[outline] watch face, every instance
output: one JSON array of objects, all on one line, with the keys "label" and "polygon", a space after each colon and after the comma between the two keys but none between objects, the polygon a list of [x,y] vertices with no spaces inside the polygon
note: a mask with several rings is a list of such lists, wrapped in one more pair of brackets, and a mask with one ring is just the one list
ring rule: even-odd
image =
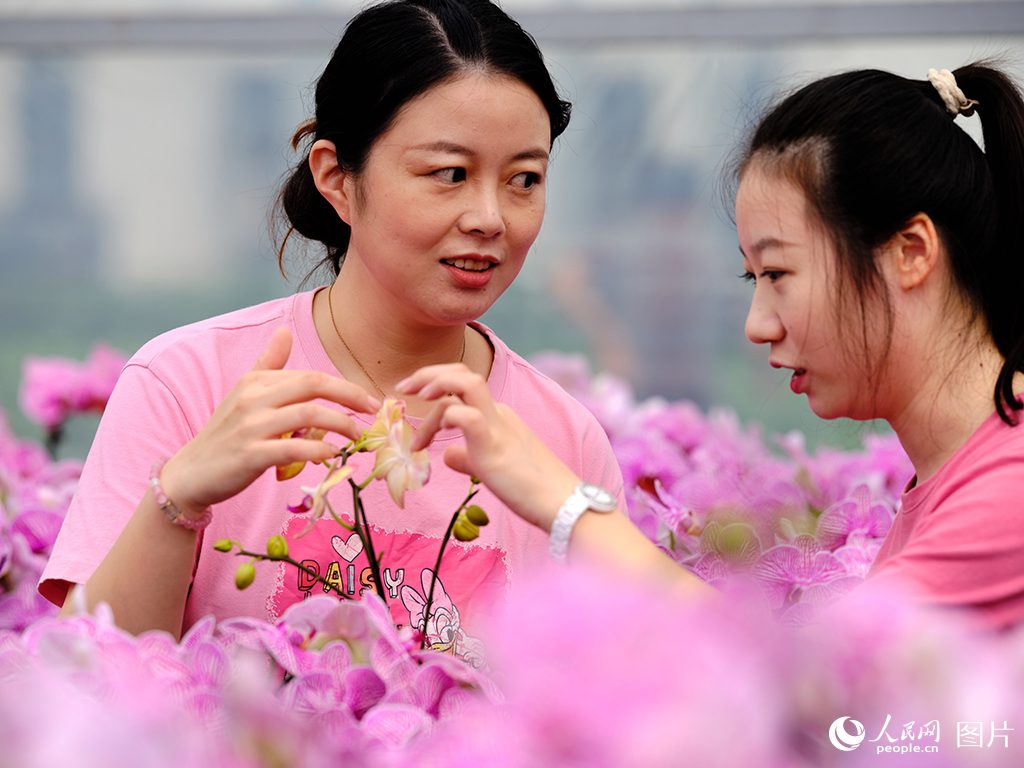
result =
[{"label": "watch face", "polygon": [[589,483],[579,483],[578,488],[581,494],[585,496],[592,505],[592,508],[599,511],[610,511],[616,508],[617,504],[617,500],[612,494],[602,487]]}]

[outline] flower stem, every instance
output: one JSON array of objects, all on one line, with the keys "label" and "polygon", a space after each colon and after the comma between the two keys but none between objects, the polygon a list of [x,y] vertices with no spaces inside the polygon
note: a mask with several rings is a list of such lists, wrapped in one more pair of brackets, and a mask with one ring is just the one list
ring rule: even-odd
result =
[{"label": "flower stem", "polygon": [[422,631],[423,637],[422,643],[425,648],[428,623],[433,603],[434,592],[442,557],[452,533],[454,526],[459,515],[466,507],[470,501],[478,492],[475,488],[475,483],[471,482],[470,492],[454,513],[443,538],[432,574],[431,583],[424,611]]},{"label": "flower stem", "polygon": [[47,432],[44,445],[49,454],[51,461],[56,461],[57,457],[57,450],[59,445],[62,440],[64,432],[64,422],[61,423]]},{"label": "flower stem", "polygon": [[300,563],[288,556],[275,556],[264,553],[262,554],[250,552],[245,550],[240,547],[237,556],[248,556],[260,560],[278,561],[285,562],[294,566],[301,570],[321,584],[326,588],[333,591],[342,598],[349,599],[342,590],[335,585],[328,582],[315,571],[311,568]]},{"label": "flower stem", "polygon": [[379,565],[374,549],[364,508],[360,496],[360,486],[349,477],[348,482],[352,488],[353,498],[353,514],[356,532],[362,542],[368,558],[371,575],[375,588],[383,601],[387,604],[386,594],[383,588]]}]

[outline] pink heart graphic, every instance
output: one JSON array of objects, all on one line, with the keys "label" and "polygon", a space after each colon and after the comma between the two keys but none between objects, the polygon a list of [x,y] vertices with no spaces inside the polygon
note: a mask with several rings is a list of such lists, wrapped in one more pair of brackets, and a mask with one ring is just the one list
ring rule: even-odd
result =
[{"label": "pink heart graphic", "polygon": [[357,534],[353,532],[345,542],[341,537],[336,535],[332,537],[331,542],[336,553],[350,563],[363,551],[363,544]]}]

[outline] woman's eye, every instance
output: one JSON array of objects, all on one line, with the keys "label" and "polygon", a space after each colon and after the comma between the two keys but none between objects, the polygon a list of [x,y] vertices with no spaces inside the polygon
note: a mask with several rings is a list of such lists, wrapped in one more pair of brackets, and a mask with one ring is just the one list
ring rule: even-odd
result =
[{"label": "woman's eye", "polygon": [[[760,274],[760,277],[769,279],[773,283],[783,276],[784,272],[779,270],[766,270]],[[739,275],[740,278],[749,283],[755,283],[758,276],[749,271],[746,271]]]},{"label": "woman's eye", "polygon": [[533,186],[538,183],[540,179],[540,175],[534,172],[523,172],[514,176],[512,180],[512,184],[522,189],[529,189]]},{"label": "woman's eye", "polygon": [[432,175],[448,183],[458,183],[466,180],[466,169],[458,167],[451,167],[442,169],[433,172]]}]

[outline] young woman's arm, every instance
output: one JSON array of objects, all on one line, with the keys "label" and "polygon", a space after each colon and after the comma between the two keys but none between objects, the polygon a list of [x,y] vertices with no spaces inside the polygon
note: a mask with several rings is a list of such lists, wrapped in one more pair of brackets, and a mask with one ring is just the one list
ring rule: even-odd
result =
[{"label": "young woman's arm", "polygon": [[[518,417],[508,406],[494,402],[485,379],[460,364],[424,367],[396,387],[401,392],[440,402],[419,427],[413,450],[426,446],[440,428],[458,428],[465,434],[466,444],[448,447],[444,460],[450,467],[478,478],[517,515],[549,533],[555,517],[580,480]],[[672,561],[641,533],[619,510],[609,513],[586,513],[577,521],[570,539],[569,559],[616,565],[642,576],[665,580],[675,585],[700,590],[708,590],[705,584]],[[448,393],[457,394],[459,400],[444,396]]]},{"label": "young woman's arm", "polygon": [[[320,372],[283,370],[291,349],[291,334],[279,328],[253,369],[243,376],[214,411],[205,427],[167,462],[159,475],[165,495],[189,518],[199,519],[206,508],[239,493],[270,467],[300,461],[324,461],[337,453],[337,447],[320,440],[281,440],[281,434],[312,426],[357,440],[362,434],[348,415],[312,401],[320,397],[357,411],[373,413],[380,405],[358,386]],[[85,584],[89,608],[101,601],[109,603],[118,626],[135,633],[151,629],[164,629],[179,637],[196,555],[198,533],[168,521],[149,488],[112,547]],[[66,600],[61,615],[67,615],[73,608]]]}]

